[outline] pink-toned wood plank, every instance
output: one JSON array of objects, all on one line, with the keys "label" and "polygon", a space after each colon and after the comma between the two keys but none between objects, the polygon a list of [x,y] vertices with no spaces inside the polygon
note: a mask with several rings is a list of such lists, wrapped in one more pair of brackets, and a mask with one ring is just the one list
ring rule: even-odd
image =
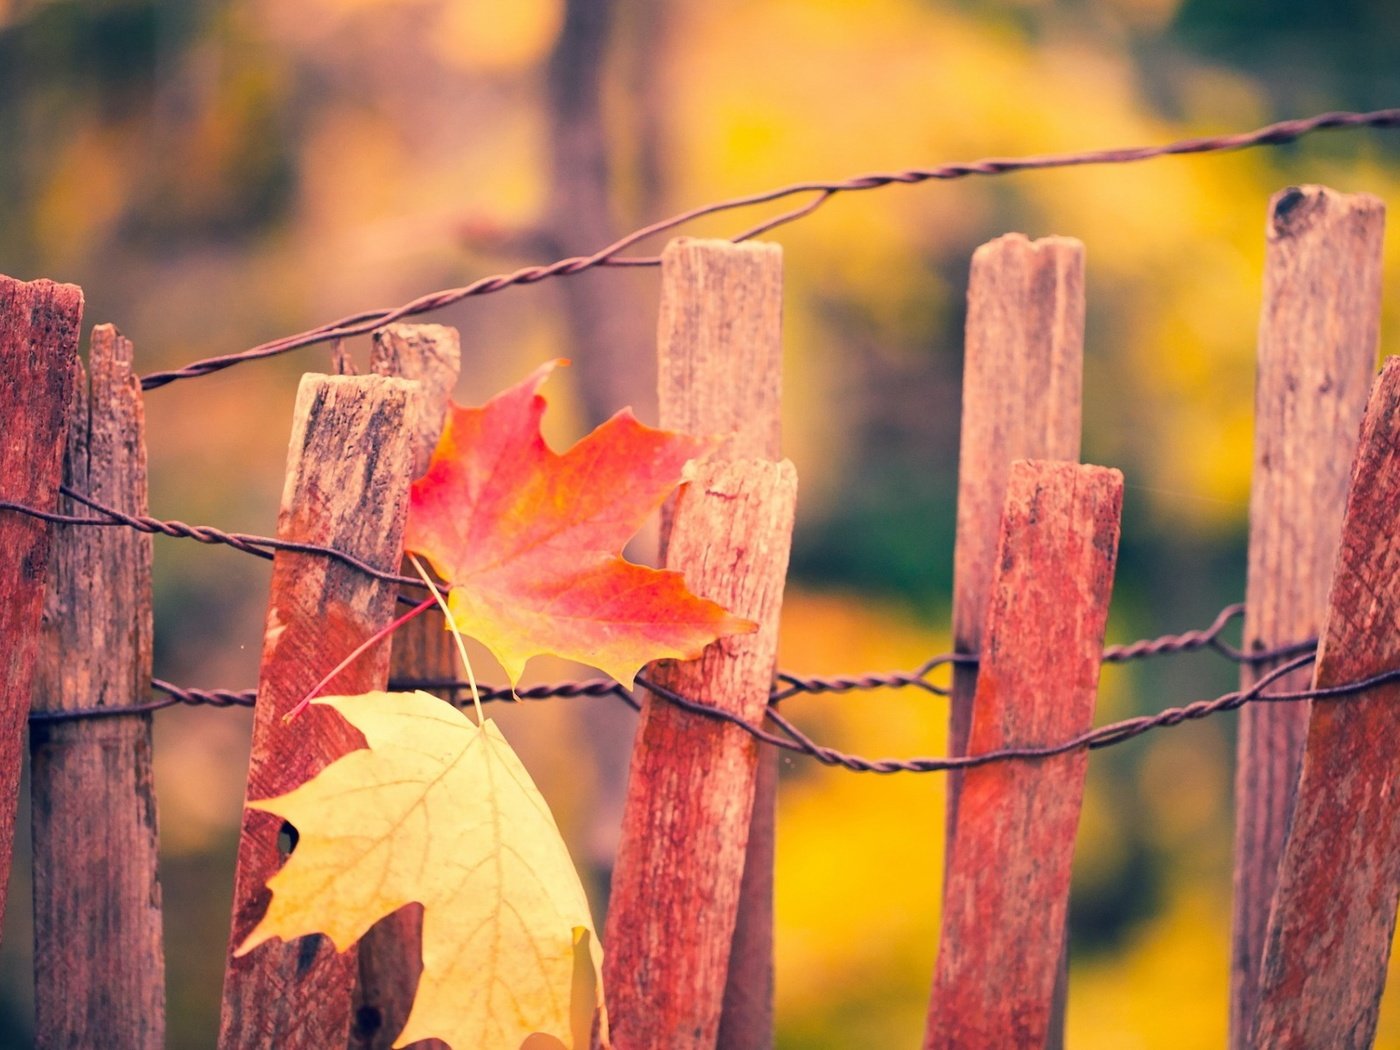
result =
[{"label": "pink-toned wood plank", "polygon": [[[60,478],[71,397],[76,381],[77,348],[83,303],[81,288],[44,280],[26,283],[0,275],[0,500],[53,510]],[[0,676],[0,921],[4,914],[12,856],[24,740],[46,583],[51,536],[48,524],[17,513],[0,511]]]},{"label": "pink-toned wood plank", "polygon": [[[416,386],[405,380],[378,376],[334,377],[307,375],[298,394],[277,536],[332,546],[386,570],[397,570],[413,459]],[[278,552],[274,565],[250,761],[247,798],[268,798],[297,787],[349,750],[363,746],[363,738],[331,711],[313,706],[289,726],[281,717],[344,656],[392,619],[396,587],[322,555]],[[356,952],[337,954],[329,940],[315,934],[292,943],[272,942],[226,965],[219,1046],[317,1050],[347,1045]],[[264,812],[243,811],[230,950],[241,943],[265,911],[269,898],[264,882],[280,867],[279,821]],[[353,694],[385,687],[390,649],[386,643],[365,654],[329,685],[331,692]]]},{"label": "pink-toned wood plank", "polygon": [[[410,905],[377,922],[358,943],[358,974],[349,1044],[350,1050],[389,1050],[407,1020],[422,970],[421,946],[422,906]],[[415,478],[423,473],[440,436],[450,395],[460,370],[460,341],[457,329],[440,325],[396,324],[374,332],[370,364],[373,374],[396,376],[416,382],[424,389],[417,406],[413,471]],[[457,678],[457,656],[441,612],[434,607],[398,629],[391,638],[390,679]],[[422,1050],[437,1050],[446,1046],[436,1039],[415,1044]],[[416,573],[406,558],[402,570],[408,576]],[[413,595],[421,601],[421,589]]]},{"label": "pink-toned wood plank", "polygon": [[[34,880],[36,1046],[61,1050],[80,1046],[163,1047],[165,996],[151,715],[147,713],[63,722],[36,721],[30,728]],[[54,540],[34,703],[36,713],[142,703],[149,696],[152,658],[151,536],[123,528],[62,527]],[[93,330],[90,356],[91,392],[84,381],[75,389],[64,471],[66,485],[130,514],[146,514],[146,457],[142,392],[132,369],[132,345],[108,324]],[[63,499],[61,510],[80,515],[90,513],[77,500]]]},{"label": "pink-toned wood plank", "polygon": [[[1255,1025],[1250,1045],[1271,1050],[1372,1047],[1400,896],[1400,750],[1400,684],[1393,682],[1349,698],[1314,700],[1311,710],[1293,820],[1282,857],[1265,942]],[[1400,438],[1400,358],[1390,358],[1369,400],[1346,508],[1315,678],[1318,687],[1337,686],[1400,667]]]},{"label": "pink-toned wood plank", "polygon": [[[605,935],[605,980],[613,1044],[619,1050],[715,1047],[740,898],[758,763],[758,741],[737,727],[708,720],[651,696],[646,697],[630,774],[620,847]],[[776,655],[779,611],[787,566],[796,495],[796,474],[789,461],[706,462],[676,500],[666,565],[684,572],[689,588],[762,625],[757,633],[722,639],[707,648],[699,661],[658,663],[649,670],[660,686],[758,722],[766,709]]]},{"label": "pink-toned wood plank", "polygon": [[[1083,341],[1085,309],[1083,244],[1071,238],[1049,237],[1034,241],[1014,232],[980,246],[973,256],[969,280],[965,344],[952,621],[954,651],[978,654],[993,577],[998,530],[1010,464],[1016,459],[1078,460],[1080,451]],[[951,678],[948,753],[965,753],[977,681],[977,666],[956,665]],[[960,771],[948,773],[945,829],[945,878],[955,850],[955,818],[962,780]],[[1047,1050],[1062,1045],[1064,988],[1056,996],[1057,1018]]]},{"label": "pink-toned wood plank", "polygon": [[[1249,649],[1265,651],[1320,633],[1357,436],[1376,362],[1384,210],[1378,199],[1313,186],[1283,190],[1270,201],[1268,243],[1258,348],[1254,453],[1244,645]],[[1245,1046],[1255,1006],[1265,930],[1302,758],[1308,714],[1306,704],[1258,705],[1242,710],[1238,743],[1231,983],[1230,1039],[1236,1050]],[[1241,687],[1248,688],[1274,665],[1243,666]],[[1279,683],[1281,689],[1305,689],[1310,674],[1305,668]]]},{"label": "pink-toned wood plank", "polygon": [[[664,250],[658,333],[658,398],[662,427],[697,434],[726,434],[729,438],[714,458],[779,460],[781,451],[782,329],[782,256],[779,246],[752,242],[746,244],[678,238]],[[745,865],[718,1042],[729,1050],[765,1050],[773,1041],[773,884],[778,776],[777,753],[760,751]]]},{"label": "pink-toned wood plank", "polygon": [[[958,846],[947,877],[939,954],[924,1043],[926,1048],[1043,1047],[1051,1036],[1056,980],[1063,953],[1071,864],[1088,756],[1082,751],[1043,760],[1001,762],[966,771],[957,819]],[[1123,479],[1116,469],[1022,460],[1011,466],[989,601],[968,754],[1010,747],[1052,744],[1085,731],[1091,724],[1118,541]]]},{"label": "pink-toned wood plank", "polygon": [[[952,621],[954,651],[971,655],[980,652],[988,599],[993,585],[998,530],[1011,462],[1019,459],[1078,460],[1080,453],[1084,311],[1084,245],[1071,238],[1049,237],[1034,241],[1013,232],[978,247],[971,261],[966,322]],[[972,718],[978,668],[958,665],[954,669],[950,702],[949,754],[964,754]],[[962,776],[954,771],[948,778],[948,862],[956,845],[951,835]]]}]

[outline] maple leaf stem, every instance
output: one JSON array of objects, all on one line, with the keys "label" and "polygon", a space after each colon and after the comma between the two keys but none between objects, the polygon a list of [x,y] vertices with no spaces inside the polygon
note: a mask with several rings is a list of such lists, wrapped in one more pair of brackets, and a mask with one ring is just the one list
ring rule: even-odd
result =
[{"label": "maple leaf stem", "polygon": [[483,723],[484,717],[478,687],[467,651],[453,614],[449,606],[415,554],[409,552],[408,557],[428,588],[432,596],[443,612],[465,669],[472,696],[479,727]]},{"label": "maple leaf stem", "polygon": [[417,616],[424,612],[434,604],[434,599],[430,597],[384,628],[377,632],[358,646],[315,685],[308,692],[297,704],[282,717],[283,724],[289,723],[299,716],[316,696],[338,675],[363,653],[371,647]]}]

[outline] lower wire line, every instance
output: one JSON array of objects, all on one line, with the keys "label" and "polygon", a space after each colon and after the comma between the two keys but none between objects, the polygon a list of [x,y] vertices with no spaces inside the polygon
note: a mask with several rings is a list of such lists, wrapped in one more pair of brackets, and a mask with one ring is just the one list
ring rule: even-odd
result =
[{"label": "lower wire line", "polygon": [[[710,720],[735,726],[764,744],[807,756],[823,764],[856,772],[890,773],[965,770],[999,762],[1041,760],[1081,750],[1095,750],[1119,744],[1151,731],[1201,719],[1255,702],[1281,703],[1314,700],[1341,700],[1400,680],[1400,668],[1389,669],[1354,682],[1281,692],[1267,692],[1270,686],[1315,662],[1316,651],[1308,651],[1280,663],[1247,688],[1098,727],[1063,741],[1045,745],[1004,748],[963,756],[870,759],[819,744],[789,720],[778,708],[787,691],[774,688],[763,720],[779,732],[748,721],[734,712],[682,695],[639,675],[636,684],[655,698]],[[151,686],[166,697],[142,704],[30,713],[30,723],[39,724],[148,713],[179,704],[249,708],[255,703],[256,691],[186,689],[155,678]],[[531,687],[513,693],[509,689],[483,687],[482,702],[508,699],[541,700],[550,698],[615,696],[638,712],[644,703],[630,690],[607,678]],[[462,684],[454,680],[390,680],[389,689],[456,690]],[[910,684],[911,675],[900,673],[878,687],[898,688]],[[849,679],[836,679],[832,692],[850,692]],[[1198,640],[1203,632],[1190,632],[1198,649],[1209,643]]]}]

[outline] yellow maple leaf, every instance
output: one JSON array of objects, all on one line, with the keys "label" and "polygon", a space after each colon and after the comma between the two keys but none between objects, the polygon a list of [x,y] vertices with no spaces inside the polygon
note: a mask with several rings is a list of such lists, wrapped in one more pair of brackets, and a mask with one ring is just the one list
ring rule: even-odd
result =
[{"label": "yellow maple leaf", "polygon": [[[551,812],[515,753],[491,720],[475,726],[455,708],[425,693],[376,693],[322,698],[313,701],[333,708],[364,734],[369,747],[343,756],[311,780],[285,795],[247,803],[289,821],[298,831],[297,849],[268,885],[273,895],[267,913],[236,952],[242,956],[266,940],[323,933],[343,952],[381,918],[413,900],[423,904],[423,970],[413,1008],[395,1047],[435,1036],[455,1047],[515,1050],[532,1034],[543,1033],[575,1046],[585,1046],[592,1007],[602,1007],[601,952],[582,887]],[[575,952],[588,954],[594,981],[594,1002],[574,1002],[584,994],[575,978]]]}]

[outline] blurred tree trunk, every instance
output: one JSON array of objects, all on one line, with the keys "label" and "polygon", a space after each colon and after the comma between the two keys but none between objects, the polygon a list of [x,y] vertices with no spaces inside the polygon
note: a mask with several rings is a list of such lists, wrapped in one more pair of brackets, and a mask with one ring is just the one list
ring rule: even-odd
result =
[{"label": "blurred tree trunk", "polygon": [[[662,128],[666,106],[659,75],[669,0],[566,0],[562,29],[548,63],[548,107],[550,126],[550,190],[543,231],[560,256],[592,253],[643,222],[656,218],[664,192]],[[612,268],[583,273],[558,282],[574,366],[571,372],[588,425],[596,425],[630,404],[644,420],[655,420],[655,319],[657,282],[655,272]],[[597,765],[597,790],[585,860],[598,887],[607,890],[618,836],[635,716],[621,704],[605,701],[579,706],[585,734]],[[621,71],[621,91],[611,94],[635,108],[623,113],[605,112],[609,71]],[[652,560],[656,543],[653,531],[633,543],[630,549],[635,560]],[[623,143],[609,129],[630,128]],[[626,178],[615,177],[620,165]]]},{"label": "blurred tree trunk", "polygon": [[[658,100],[647,89],[658,49],[652,40],[623,37],[624,27],[651,31],[661,18],[658,0],[567,0],[561,33],[547,65],[551,153],[550,190],[545,224],[548,236],[563,255],[587,254],[601,248],[641,221],[636,215],[619,216],[617,161],[630,162],[638,177],[626,180],[646,189],[633,199],[650,205],[659,194],[658,147],[643,140],[656,132]],[[653,351],[654,311],[644,306],[655,279],[622,269],[588,272],[559,282],[571,340],[576,355],[574,376],[589,423],[597,424],[628,404],[648,416],[655,399]],[[636,61],[625,86],[639,108],[633,119],[617,122],[604,112],[608,70],[618,65],[623,47],[631,48]],[[636,143],[610,142],[609,127],[631,127]],[[623,17],[631,6],[639,10],[630,25]]]},{"label": "blurred tree trunk", "polygon": [[635,213],[639,224],[653,221],[661,217],[667,204],[667,151],[670,144],[666,132],[670,119],[671,86],[668,74],[669,64],[663,60],[671,54],[672,0],[629,0],[623,13],[628,16],[626,27],[631,43],[626,56],[626,94],[636,108],[632,118]]}]

